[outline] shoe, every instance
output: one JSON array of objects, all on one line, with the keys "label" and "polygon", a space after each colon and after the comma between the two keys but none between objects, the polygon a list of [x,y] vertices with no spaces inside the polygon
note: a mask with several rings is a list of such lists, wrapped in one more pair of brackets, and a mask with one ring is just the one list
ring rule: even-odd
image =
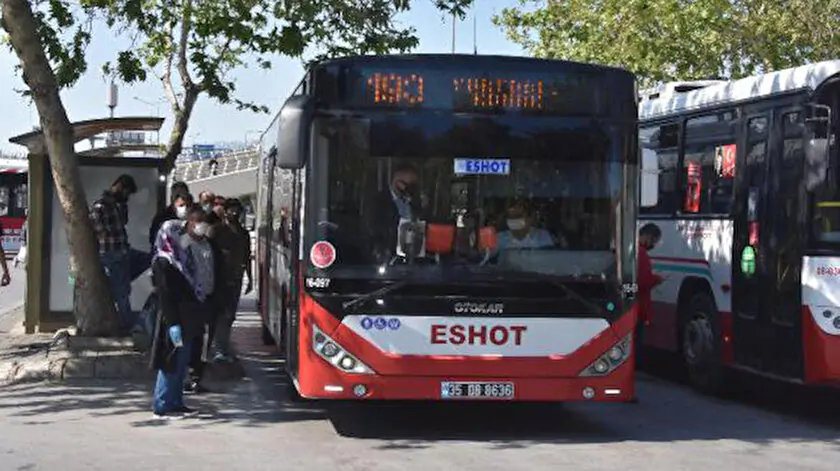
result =
[{"label": "shoe", "polygon": [[153,417],[158,420],[179,420],[185,417],[184,413],[176,409],[171,411],[163,412],[154,412]]},{"label": "shoe", "polygon": [[197,415],[198,415],[198,411],[194,409],[190,408],[186,406],[182,406],[177,408],[172,411],[180,414],[184,417],[191,417]]},{"label": "shoe", "polygon": [[212,361],[213,363],[220,364],[226,364],[233,363],[236,359],[232,356],[219,353],[215,355]]},{"label": "shoe", "polygon": [[210,392],[208,389],[201,385],[195,380],[190,380],[185,384],[184,391],[185,393],[198,394],[206,393]]}]

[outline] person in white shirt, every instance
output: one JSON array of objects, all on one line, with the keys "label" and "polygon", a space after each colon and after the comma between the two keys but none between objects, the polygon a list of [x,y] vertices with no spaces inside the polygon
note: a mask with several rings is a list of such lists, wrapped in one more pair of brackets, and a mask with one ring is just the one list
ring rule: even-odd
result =
[{"label": "person in white shirt", "polygon": [[533,214],[524,201],[519,200],[510,205],[506,212],[506,223],[508,230],[500,232],[497,237],[497,243],[495,255],[504,250],[521,249],[530,249],[551,248],[556,246],[557,242],[550,232],[545,229],[539,228],[533,226]]}]

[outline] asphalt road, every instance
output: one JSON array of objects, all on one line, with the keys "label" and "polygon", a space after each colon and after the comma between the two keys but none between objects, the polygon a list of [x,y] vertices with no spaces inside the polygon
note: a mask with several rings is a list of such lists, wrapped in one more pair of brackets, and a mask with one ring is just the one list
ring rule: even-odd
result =
[{"label": "asphalt road", "polygon": [[702,396],[679,383],[642,375],[639,381],[640,405],[567,404],[333,404],[327,407],[320,403],[289,404],[283,400],[288,384],[274,353],[259,344],[258,321],[249,317],[239,323],[236,338],[250,377],[240,382],[214,385],[214,393],[188,400],[203,411],[201,417],[174,422],[153,421],[149,409],[149,384],[83,383],[58,386],[22,385],[0,389],[0,469],[36,470],[140,470],[155,469],[178,470],[213,469],[330,471],[337,470],[575,470],[836,470],[840,459],[840,412],[825,397],[789,390],[776,395],[744,391],[733,399],[724,400]]}]

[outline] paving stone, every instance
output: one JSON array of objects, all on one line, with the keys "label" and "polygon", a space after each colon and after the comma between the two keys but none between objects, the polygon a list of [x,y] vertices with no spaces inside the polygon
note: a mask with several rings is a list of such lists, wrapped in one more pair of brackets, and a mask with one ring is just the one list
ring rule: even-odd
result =
[{"label": "paving stone", "polygon": [[61,379],[65,380],[70,379],[85,379],[94,378],[94,369],[95,357],[85,356],[81,357],[74,357],[65,359]]},{"label": "paving stone", "polygon": [[95,361],[94,372],[94,376],[99,379],[136,379],[148,377],[151,375],[147,365],[147,358],[133,351],[127,352],[123,351],[117,352],[99,352]]}]

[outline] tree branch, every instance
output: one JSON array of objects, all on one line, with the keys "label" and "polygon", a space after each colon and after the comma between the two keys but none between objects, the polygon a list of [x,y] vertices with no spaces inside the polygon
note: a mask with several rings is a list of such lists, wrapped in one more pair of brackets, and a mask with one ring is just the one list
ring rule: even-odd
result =
[{"label": "tree branch", "polygon": [[174,89],[172,81],[172,69],[174,56],[175,52],[171,50],[167,53],[166,61],[165,59],[163,74],[161,79],[167,99],[176,113],[180,112],[181,108]]},{"label": "tree branch", "polygon": [[178,48],[178,69],[182,84],[185,92],[191,88],[196,87],[190,75],[187,52],[189,36],[192,26],[192,0],[185,0],[183,8],[183,15],[181,23],[181,27]]}]

